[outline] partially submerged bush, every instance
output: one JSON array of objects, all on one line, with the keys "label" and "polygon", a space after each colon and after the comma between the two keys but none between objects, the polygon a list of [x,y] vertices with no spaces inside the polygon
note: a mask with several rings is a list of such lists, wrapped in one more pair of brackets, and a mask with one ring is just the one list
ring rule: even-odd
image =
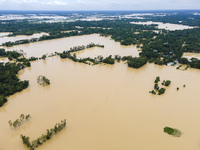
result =
[{"label": "partially submerged bush", "polygon": [[164,88],[162,88],[158,90],[158,95],[160,95],[164,94],[166,89]]},{"label": "partially submerged bush", "polygon": [[8,122],[10,126],[10,127],[14,127],[15,128],[21,125],[21,123],[22,125],[25,120],[28,121],[29,119],[30,118],[31,118],[30,114],[27,115],[21,114],[18,120],[17,118],[13,123],[10,119],[9,122]]},{"label": "partially submerged bush", "polygon": [[170,80],[165,80],[167,81],[163,80],[162,85],[167,86],[168,86],[172,83],[171,82]]},{"label": "partially submerged bush", "polygon": [[173,128],[169,127],[165,127],[164,130],[164,132],[175,137],[179,137],[183,134],[182,133],[180,130]]}]

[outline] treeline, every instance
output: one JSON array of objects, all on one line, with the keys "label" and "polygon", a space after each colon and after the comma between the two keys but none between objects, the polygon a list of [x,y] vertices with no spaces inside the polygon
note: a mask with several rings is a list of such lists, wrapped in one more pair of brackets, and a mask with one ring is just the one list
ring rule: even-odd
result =
[{"label": "treeline", "polygon": [[[73,25],[73,24],[66,22],[52,23],[48,23],[42,22],[44,23],[38,23],[32,22],[25,20],[14,20],[10,21],[0,21],[0,25],[0,32],[10,32],[14,33],[9,36],[22,35],[31,35],[35,33],[45,32],[48,33],[55,31],[76,30],[74,29],[76,29]],[[1,22],[5,22],[3,23],[1,23]]]}]

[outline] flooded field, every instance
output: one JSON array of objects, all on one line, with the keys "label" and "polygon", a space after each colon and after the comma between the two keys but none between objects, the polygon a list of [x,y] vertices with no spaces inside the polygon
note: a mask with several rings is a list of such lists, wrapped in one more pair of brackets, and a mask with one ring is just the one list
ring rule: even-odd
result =
[{"label": "flooded field", "polygon": [[56,52],[61,52],[69,50],[71,47],[76,46],[86,45],[92,42],[96,44],[102,44],[106,47],[104,48],[93,48],[93,50],[89,49],[83,52],[80,52],[81,55],[89,56],[92,57],[98,55],[108,56],[111,55],[121,55],[126,56],[130,55],[138,57],[139,56],[139,52],[136,48],[136,46],[123,46],[118,42],[113,41],[115,40],[110,40],[110,37],[102,37],[97,34],[91,34],[93,35],[78,36],[67,38],[44,41],[33,43],[20,45],[14,46],[9,48],[5,47],[6,50],[18,50],[22,49],[27,55],[27,57],[35,56],[36,57],[40,57],[44,54],[50,54]]},{"label": "flooded field", "polygon": [[[3,43],[11,41],[12,42],[14,42],[18,40],[21,40],[34,38],[38,38],[44,35],[48,35],[48,33],[38,33],[31,35],[25,36],[27,35],[10,36],[12,37],[5,36],[9,34],[10,33],[7,33],[3,32],[5,33],[0,33],[0,45]],[[1,37],[2,36],[4,37]]]},{"label": "flooded field", "polygon": [[173,24],[169,23],[155,22],[149,21],[147,22],[131,22],[132,24],[136,24],[149,25],[154,24],[158,25],[158,29],[163,29],[172,31],[176,30],[191,29],[196,27],[193,27],[179,24]]},{"label": "flooded field", "polygon": [[190,59],[194,57],[195,58],[200,59],[200,53],[196,53],[184,52],[182,57],[184,57]]},{"label": "flooded field", "polygon": [[[148,64],[139,69],[128,68],[123,62],[112,65],[100,65],[92,66],[71,61],[67,59],[61,59],[57,56],[33,62],[31,68],[27,68],[19,73],[19,77],[23,80],[29,80],[30,84],[29,88],[21,92],[9,97],[9,101],[0,109],[1,124],[0,125],[1,131],[0,150],[10,150],[15,149],[24,150],[28,149],[23,144],[19,134],[29,136],[31,141],[37,138],[63,119],[67,120],[67,127],[54,136],[48,141],[36,149],[38,150],[53,150],[58,149],[81,150],[175,150],[186,150],[190,149],[195,150],[199,150],[200,146],[200,119],[198,119],[200,112],[200,91],[200,77],[199,79],[200,70],[190,69],[186,71],[176,70],[176,67],[153,65],[155,64]],[[85,45],[91,42],[105,44],[105,49],[97,48],[89,49],[78,55],[81,57],[91,54],[93,57],[93,51],[114,51],[104,54],[114,53],[123,54],[119,51],[129,54],[138,55],[137,50],[132,47],[121,47],[120,44],[106,38],[95,35],[88,35],[41,42],[25,45],[21,45],[26,51],[28,56],[40,56],[48,51],[48,45],[50,52],[67,50],[70,46]],[[160,76],[161,80],[171,80],[171,85],[167,87],[164,96],[152,95],[148,92],[153,89],[155,77]],[[32,118],[21,126],[15,129],[9,127],[8,121],[17,119],[21,113],[26,114],[30,114]],[[178,129],[184,132],[182,136],[178,138],[165,134],[162,129],[167,126]],[[43,87],[36,83],[36,78],[40,75],[44,75],[50,79],[51,85]],[[179,92],[175,89],[179,87]],[[186,85],[185,89],[182,85]]]}]

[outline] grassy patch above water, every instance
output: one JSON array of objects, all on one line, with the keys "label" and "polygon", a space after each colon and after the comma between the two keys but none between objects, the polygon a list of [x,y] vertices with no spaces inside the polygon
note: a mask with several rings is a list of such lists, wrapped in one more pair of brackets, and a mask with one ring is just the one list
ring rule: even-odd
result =
[{"label": "grassy patch above water", "polygon": [[173,128],[169,127],[165,127],[164,130],[164,132],[175,137],[179,137],[183,134],[182,133],[180,130]]}]

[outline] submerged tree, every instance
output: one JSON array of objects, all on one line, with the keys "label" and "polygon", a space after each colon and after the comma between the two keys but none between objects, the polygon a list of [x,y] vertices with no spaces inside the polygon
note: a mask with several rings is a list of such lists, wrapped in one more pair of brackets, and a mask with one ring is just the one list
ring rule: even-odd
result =
[{"label": "submerged tree", "polygon": [[30,150],[34,150],[36,148],[40,145],[41,145],[48,140],[52,138],[51,137],[63,129],[66,125],[66,119],[64,120],[62,120],[61,123],[56,123],[56,124],[53,128],[49,129],[48,128],[46,134],[43,134],[35,140],[34,139],[31,143],[29,140],[30,138],[28,136],[24,136],[22,133],[21,136],[20,136],[23,142],[23,144],[25,144]]},{"label": "submerged tree", "polygon": [[50,80],[49,79],[42,75],[41,75],[37,77],[37,83],[38,83],[43,86],[49,85],[50,84]]},{"label": "submerged tree", "polygon": [[26,115],[26,116],[23,114],[21,114],[18,120],[17,118],[13,123],[10,119],[8,122],[10,126],[10,127],[14,127],[15,128],[19,126],[24,123],[25,119],[26,121],[30,120],[28,119],[31,118],[30,114]]}]

